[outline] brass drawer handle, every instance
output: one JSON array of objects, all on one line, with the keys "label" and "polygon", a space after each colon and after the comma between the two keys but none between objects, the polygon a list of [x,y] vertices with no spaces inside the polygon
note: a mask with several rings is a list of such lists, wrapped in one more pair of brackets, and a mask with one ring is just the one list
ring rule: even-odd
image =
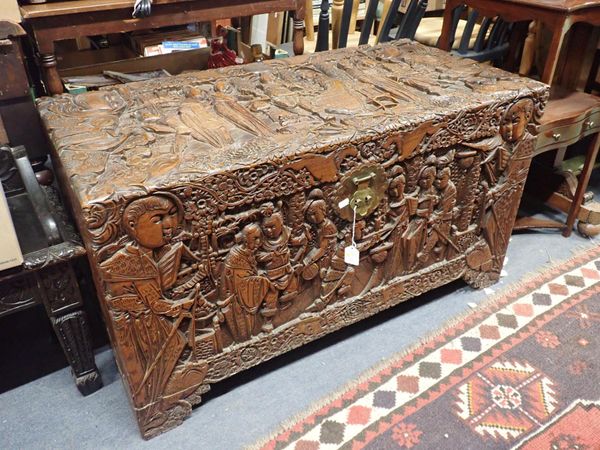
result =
[{"label": "brass drawer handle", "polygon": [[559,133],[554,133],[552,136],[552,138],[556,141],[557,141],[561,138],[561,134]]},{"label": "brass drawer handle", "polygon": [[583,125],[583,128],[587,130],[591,129],[594,125],[594,122],[590,120],[586,121],[585,121]]}]

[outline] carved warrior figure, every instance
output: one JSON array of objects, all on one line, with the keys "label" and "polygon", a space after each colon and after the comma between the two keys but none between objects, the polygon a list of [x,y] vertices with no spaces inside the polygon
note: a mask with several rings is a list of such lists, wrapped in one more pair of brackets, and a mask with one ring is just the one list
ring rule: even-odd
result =
[{"label": "carved warrior figure", "polygon": [[225,266],[222,283],[223,293],[222,312],[228,327],[235,341],[240,342],[247,340],[254,334],[257,314],[260,308],[265,321],[262,327],[263,331],[271,331],[273,327],[271,321],[277,310],[278,289],[266,276],[259,275],[256,258],[256,254],[262,244],[263,238],[260,227],[256,224],[248,224],[243,229],[238,239],[240,242],[230,250],[225,260]]},{"label": "carved warrior figure", "polygon": [[[133,242],[127,245],[101,264],[100,268],[108,293],[107,300],[115,326],[116,344],[121,347],[120,354],[127,369],[124,373],[128,379],[136,407],[145,407],[159,400],[163,403],[162,409],[171,402],[175,403],[184,389],[188,394],[202,383],[207,368],[206,361],[196,361],[193,349],[194,341],[194,328],[193,311],[200,298],[197,286],[185,297],[175,300],[166,297],[164,293],[175,286],[179,278],[179,272],[183,258],[197,261],[195,255],[182,242],[172,243],[173,234],[181,221],[183,212],[178,200],[170,194],[163,193],[134,200],[125,207],[122,219],[122,227]],[[180,360],[186,346],[192,347],[192,351],[188,357]],[[197,265],[197,271],[204,276],[206,271],[202,265]],[[152,407],[147,411],[150,416],[155,415]]]},{"label": "carved warrior figure", "polygon": [[438,173],[436,177],[435,185],[439,192],[440,198],[435,212],[434,213],[435,241],[434,252],[439,260],[446,258],[449,259],[454,253],[449,249],[459,252],[451,239],[452,223],[458,211],[455,208],[457,196],[457,190],[451,178],[451,169],[448,167],[443,167]]},{"label": "carved warrior figure", "polygon": [[[304,280],[311,280],[318,276],[322,279],[325,278],[327,271],[330,266],[331,259],[335,251],[337,240],[337,227],[327,216],[327,207],[323,193],[320,189],[315,189],[309,194],[305,209],[305,215],[307,221],[314,230],[311,230],[313,246],[303,260],[302,276]],[[316,299],[314,304],[317,309],[326,306],[322,299]]]},{"label": "carved warrior figure", "polygon": [[327,207],[323,193],[320,189],[315,189],[309,194],[305,209],[305,214],[307,222],[314,228],[313,233],[313,238],[314,246],[304,258],[302,275],[305,280],[312,280],[318,275],[323,276],[329,264],[337,239],[337,228],[333,222],[327,217]]},{"label": "carved warrior figure", "polygon": [[[520,153],[519,147],[528,135],[527,126],[533,113],[533,100],[526,98],[516,102],[507,109],[500,126],[500,135],[510,147],[503,143],[496,151],[506,155],[503,159],[502,165],[497,167],[499,177],[505,177],[511,175],[505,173],[514,157]],[[503,215],[503,211],[498,210],[500,201],[503,194],[503,183],[486,190],[485,209],[481,224],[483,235],[492,251],[507,245],[510,237],[510,232],[504,229],[501,224]],[[513,165],[515,171],[520,169],[523,163]],[[519,174],[515,173],[511,176],[517,183]],[[496,266],[500,266],[501,261],[496,260]]]},{"label": "carved warrior figure", "polygon": [[264,237],[262,244],[257,256],[257,261],[265,266],[266,276],[272,284],[281,294],[278,299],[282,309],[289,307],[298,290],[299,286],[298,278],[291,264],[291,256],[290,245],[302,245],[302,239],[295,239],[290,237],[290,228],[284,224],[284,220],[281,211],[273,211],[273,204],[267,204],[263,214],[262,225],[262,230]]},{"label": "carved warrior figure", "polygon": [[389,205],[389,216],[392,222],[392,229],[388,241],[392,244],[386,267],[385,279],[390,280],[406,271],[406,267],[403,255],[406,245],[404,236],[408,225],[409,212],[407,202],[404,193],[406,182],[404,171],[401,166],[394,166],[391,172],[391,180],[388,187]]},{"label": "carved warrior figure", "polygon": [[431,229],[433,212],[439,199],[434,185],[434,181],[436,177],[435,156],[432,155],[427,158],[426,165],[419,171],[417,192],[412,195],[411,202],[417,204],[406,234],[407,246],[405,257],[407,258],[405,262],[406,266],[409,270],[414,270],[423,262],[424,258],[428,256],[428,250],[432,249]]},{"label": "carved warrior figure", "polygon": [[459,213],[455,209],[457,197],[457,190],[455,185],[451,178],[451,170],[449,165],[454,159],[454,152],[450,151],[449,153],[437,159],[437,173],[434,185],[438,193],[438,199],[431,222],[431,235],[430,247],[433,251],[436,260],[449,259],[459,250],[454,243],[451,236],[453,230],[452,223],[455,217]]}]

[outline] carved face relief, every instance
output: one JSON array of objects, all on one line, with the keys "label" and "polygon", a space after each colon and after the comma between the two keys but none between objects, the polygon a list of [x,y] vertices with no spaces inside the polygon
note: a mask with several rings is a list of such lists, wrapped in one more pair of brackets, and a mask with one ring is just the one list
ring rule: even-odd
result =
[{"label": "carved face relief", "polygon": [[450,180],[451,172],[449,168],[443,168],[438,174],[436,178],[435,184],[438,189],[444,189],[447,187]]},{"label": "carved face relief", "polygon": [[262,244],[262,234],[261,230],[259,226],[255,224],[248,224],[242,231],[243,241],[247,249],[253,252],[257,250]]},{"label": "carved face relief", "polygon": [[141,246],[149,249],[156,249],[165,245],[172,239],[174,231],[179,224],[179,211],[177,205],[169,198],[158,195],[135,200],[126,207],[123,218],[123,221],[126,232]]},{"label": "carved face relief", "polygon": [[390,183],[388,190],[389,195],[394,198],[400,199],[403,197],[405,185],[405,179],[404,175],[399,175],[393,179]]},{"label": "carved face relief", "polygon": [[323,222],[325,218],[326,214],[326,203],[322,200],[317,200],[312,202],[308,208],[306,213],[306,217],[309,222],[317,225]]},{"label": "carved face relief", "polygon": [[435,177],[435,170],[432,166],[422,172],[420,177],[419,180],[419,185],[421,189],[426,190],[430,189],[433,185]]},{"label": "carved face relief", "polygon": [[74,103],[83,111],[117,111],[126,106],[126,104],[122,97],[115,92],[109,92],[97,91],[95,92],[91,92],[84,96],[78,96],[74,97]]},{"label": "carved face relief", "polygon": [[283,226],[283,219],[280,212],[276,212],[271,215],[264,218],[262,224],[262,230],[264,234],[267,239],[277,239],[282,234]]},{"label": "carved face relief", "polygon": [[523,136],[525,132],[527,124],[529,123],[533,110],[533,103],[531,99],[522,99],[514,104],[507,110],[502,122],[500,129],[500,132],[505,141],[510,142],[514,142],[520,140]]}]

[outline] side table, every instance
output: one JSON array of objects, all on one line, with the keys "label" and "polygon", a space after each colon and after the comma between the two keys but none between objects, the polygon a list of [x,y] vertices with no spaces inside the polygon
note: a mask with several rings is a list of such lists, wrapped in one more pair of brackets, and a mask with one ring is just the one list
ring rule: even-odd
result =
[{"label": "side table", "polygon": [[553,37],[541,80],[543,82],[551,85],[558,67],[560,53],[567,34],[576,23],[585,23],[600,27],[600,1],[588,0],[447,0],[444,15],[444,21],[439,43],[439,48],[449,51],[452,43],[450,43],[452,18],[454,10],[461,5],[466,5],[475,9],[487,17],[499,16],[509,22],[520,22],[537,20],[546,24],[553,33]]},{"label": "side table", "polygon": [[305,0],[214,0],[210,1],[196,0],[154,0],[152,7],[152,13],[150,17],[135,19],[131,17],[134,0],[73,0],[49,3],[25,5],[21,7],[21,13],[26,25],[30,27],[40,56],[42,69],[47,91],[51,95],[63,93],[63,86],[58,72],[54,46],[55,41],[93,35],[141,30],[242,16],[247,16],[280,11],[294,11],[294,25],[293,46],[295,55],[303,54],[303,45]]},{"label": "side table", "polygon": [[86,252],[73,228],[67,221],[56,192],[50,187],[42,187],[38,183],[23,146],[12,148],[3,145],[0,149],[0,178],[7,187],[7,199],[25,260],[22,266],[0,272],[0,318],[27,308],[39,303],[43,304],[72,371],[78,389],[84,395],[89,395],[102,387],[102,381],[94,359],[86,314],[82,309],[83,303],[72,263],[74,259],[83,256]]},{"label": "side table", "polygon": [[[584,192],[598,151],[600,102],[593,96],[575,92],[582,83],[582,74],[587,75],[592,65],[594,54],[587,49],[596,49],[599,33],[591,28],[600,26],[600,1],[596,0],[447,0],[442,31],[438,47],[445,50],[451,49],[452,19],[455,10],[464,4],[475,9],[485,16],[498,16],[506,21],[525,23],[535,20],[541,22],[552,31],[552,38],[540,80],[551,85],[550,100],[540,126],[536,155],[552,150],[557,150],[554,167],[545,168],[539,179],[531,179],[528,184],[550,206],[568,214],[566,226],[554,221],[541,221],[529,218],[520,219],[513,229],[542,228],[562,228],[565,236],[570,234],[575,218],[579,219],[578,229],[583,235],[592,236],[600,233],[600,204],[591,201],[591,196]],[[566,147],[589,135],[595,135],[587,149],[585,161],[582,167],[570,168],[571,164],[564,160]],[[520,27],[520,31],[525,31],[525,27]],[[582,175],[577,179],[578,171]]]},{"label": "side table", "polygon": [[[565,238],[571,234],[575,220],[578,219],[578,231],[585,236],[594,236],[600,233],[600,204],[591,200],[590,196],[585,194],[600,144],[600,97],[580,92],[568,92],[549,101],[538,128],[538,139],[534,156],[556,149],[554,168],[537,163],[538,170],[531,172],[527,187],[530,192],[535,193],[536,197],[544,199],[546,204],[555,209],[567,214],[566,224],[550,220],[539,220],[528,218],[519,219],[514,228],[515,230],[531,228],[562,228]],[[567,147],[590,136],[584,159],[563,160]]]}]

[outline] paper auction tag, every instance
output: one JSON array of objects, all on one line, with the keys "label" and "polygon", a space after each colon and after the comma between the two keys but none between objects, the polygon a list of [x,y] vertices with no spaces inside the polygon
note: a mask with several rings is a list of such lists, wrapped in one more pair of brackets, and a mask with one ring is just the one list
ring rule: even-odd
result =
[{"label": "paper auction tag", "polygon": [[338,205],[339,209],[343,209],[345,207],[349,205],[350,201],[348,198],[346,198],[338,203]]},{"label": "paper auction tag", "polygon": [[352,265],[357,266],[359,265],[360,255],[360,253],[358,249],[355,245],[350,245],[344,249],[344,261],[348,264]]},{"label": "paper auction tag", "polygon": [[[346,264],[357,266],[359,265],[360,253],[358,249],[355,241],[356,219],[356,207],[353,207],[352,235],[351,236],[351,245],[350,245],[344,249],[344,260]],[[339,203],[340,209],[344,206],[347,206],[349,203],[349,199],[346,199]]]}]

